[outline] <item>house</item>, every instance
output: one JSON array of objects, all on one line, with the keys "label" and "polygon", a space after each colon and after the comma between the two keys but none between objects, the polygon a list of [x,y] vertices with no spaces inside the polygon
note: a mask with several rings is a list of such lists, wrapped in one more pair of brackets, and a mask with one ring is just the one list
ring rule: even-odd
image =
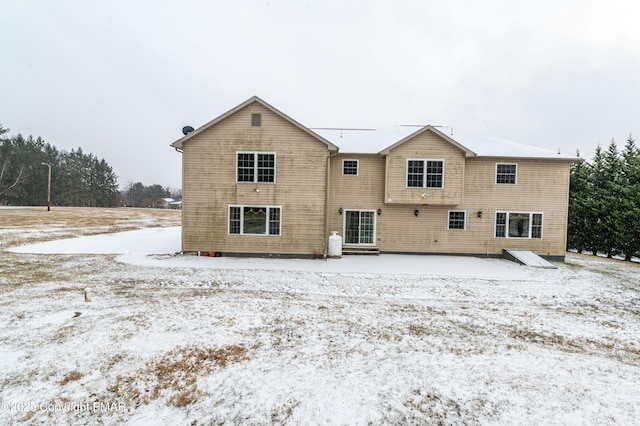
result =
[{"label": "house", "polygon": [[580,159],[551,151],[447,127],[434,126],[400,127],[383,130],[309,129],[257,97],[253,97],[171,144],[182,156],[183,185],[182,252],[205,252],[226,255],[326,256],[328,238],[332,230],[341,234],[344,250],[367,250],[386,253],[453,254],[499,256],[508,248],[532,250],[544,257],[560,260],[565,257],[570,165]]},{"label": "house", "polygon": [[175,202],[176,201],[172,198],[153,197],[150,203],[150,207],[155,208],[159,208],[166,209],[170,208],[171,204]]}]

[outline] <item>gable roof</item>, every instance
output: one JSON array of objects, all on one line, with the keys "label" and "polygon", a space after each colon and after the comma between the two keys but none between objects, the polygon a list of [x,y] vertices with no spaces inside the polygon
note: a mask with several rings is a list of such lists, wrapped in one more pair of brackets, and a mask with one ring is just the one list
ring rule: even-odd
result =
[{"label": "gable roof", "polygon": [[184,143],[193,137],[199,134],[230,116],[241,110],[254,102],[258,103],[282,118],[326,145],[330,151],[337,151],[338,147],[324,138],[280,111],[256,96],[254,96],[234,108],[215,118],[209,122],[189,133],[171,144],[169,145],[177,149],[183,149]]},{"label": "gable roof", "polygon": [[430,131],[460,149],[468,157],[490,157],[552,159],[580,161],[575,155],[559,154],[555,151],[502,139],[451,127],[426,125],[427,126],[397,126],[384,129],[337,129],[331,128],[313,129],[318,133],[340,147],[340,153],[363,154],[374,154],[387,155],[395,148],[425,132]]},{"label": "gable roof", "polygon": [[433,126],[428,125],[419,129],[413,133],[389,146],[381,151],[380,150],[380,154],[384,155],[388,155],[391,150],[411,139],[427,131],[430,131],[441,137],[459,149],[464,152],[466,157],[472,157],[478,154],[465,146],[455,139],[451,137],[446,134],[439,131]]}]

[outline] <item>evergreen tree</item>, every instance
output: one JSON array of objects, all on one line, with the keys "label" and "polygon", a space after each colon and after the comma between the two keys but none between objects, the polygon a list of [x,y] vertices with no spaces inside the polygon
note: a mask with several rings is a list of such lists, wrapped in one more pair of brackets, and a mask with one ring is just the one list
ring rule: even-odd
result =
[{"label": "evergreen tree", "polygon": [[580,251],[584,249],[596,254],[602,253],[610,257],[623,254],[626,261],[640,256],[640,150],[630,134],[624,149],[621,154],[613,139],[605,152],[598,145],[592,163],[576,164],[572,166],[569,201],[568,248]]},{"label": "evergreen tree", "polygon": [[617,241],[620,252],[624,254],[625,260],[629,261],[634,256],[640,256],[640,151],[636,146],[634,140],[630,134],[622,154],[621,165],[621,190],[620,194],[621,204],[618,217],[619,225],[619,230],[617,236]]},{"label": "evergreen tree", "polygon": [[[572,165],[570,175],[570,179],[568,237],[568,248],[575,249],[581,254],[588,245],[589,236],[588,231],[590,223],[588,216],[588,203],[590,195],[589,193],[590,189],[589,182],[590,167],[588,163],[580,161]],[[577,156],[581,156],[578,151]]]},{"label": "evergreen tree", "polygon": [[618,241],[620,234],[624,231],[621,219],[621,212],[623,208],[624,194],[622,182],[622,162],[615,142],[613,139],[603,157],[603,168],[601,172],[602,191],[600,191],[600,195],[602,202],[601,216],[605,231],[601,237],[601,240],[603,244],[600,250],[610,258],[616,255],[620,254]]}]

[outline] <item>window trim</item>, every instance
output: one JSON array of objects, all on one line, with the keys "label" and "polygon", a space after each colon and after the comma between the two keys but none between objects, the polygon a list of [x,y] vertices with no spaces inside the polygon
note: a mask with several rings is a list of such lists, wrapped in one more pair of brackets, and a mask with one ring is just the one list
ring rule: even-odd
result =
[{"label": "window trim", "polygon": [[[359,160],[357,159],[342,159],[342,175],[345,176],[359,176]],[[345,174],[345,162],[348,161],[354,161],[356,164],[356,173],[354,174]]]},{"label": "window trim", "polygon": [[[405,172],[404,176],[405,182],[405,187],[408,189],[417,189],[415,188],[427,189],[440,190],[445,188],[444,184],[445,182],[445,159],[441,158],[407,158],[405,162]],[[441,184],[442,183],[440,187],[426,187],[427,179],[427,162],[442,162]],[[408,186],[409,168],[409,161],[420,161],[423,163],[423,167],[422,186]]]},{"label": "window trim", "polygon": [[[276,205],[243,205],[233,204],[228,206],[227,217],[228,235],[235,236],[256,236],[261,237],[278,236],[282,236],[282,206]],[[244,208],[262,208],[266,209],[265,234],[258,234],[244,233]],[[240,233],[231,233],[231,208],[240,208]],[[270,217],[271,209],[279,209],[279,234],[273,234],[269,233],[270,225]]]},{"label": "window trim", "polygon": [[[494,184],[497,185],[517,185],[518,165],[518,163],[510,163],[498,162],[497,164],[496,162]],[[498,166],[500,165],[515,166],[514,181],[513,183],[503,182],[498,182]]]},{"label": "window trim", "polygon": [[[447,230],[456,231],[464,231],[466,230],[466,226],[467,220],[466,210],[449,210],[447,216]],[[461,228],[451,228],[451,213],[463,213],[463,217],[462,221],[463,227]]]},{"label": "window trim", "polygon": [[[235,159],[236,157],[235,177],[236,183],[243,184],[275,184],[277,177],[277,157],[276,152],[258,151],[236,151]],[[264,182],[258,181],[258,156],[259,154],[273,155],[274,159],[274,165],[273,167],[274,171],[273,182]],[[252,154],[254,157],[254,164],[253,166],[254,172],[252,181],[238,181],[238,156],[241,154]]]},{"label": "window trim", "polygon": [[[496,211],[494,217],[494,238],[503,238],[507,239],[511,238],[520,239],[529,239],[542,240],[544,237],[544,213],[539,211]],[[509,236],[509,218],[511,214],[529,214],[529,219],[528,236],[526,237]],[[505,236],[497,236],[497,222],[498,214],[506,214],[505,221]],[[533,221],[534,215],[540,215],[540,237],[532,237],[533,225]]]}]

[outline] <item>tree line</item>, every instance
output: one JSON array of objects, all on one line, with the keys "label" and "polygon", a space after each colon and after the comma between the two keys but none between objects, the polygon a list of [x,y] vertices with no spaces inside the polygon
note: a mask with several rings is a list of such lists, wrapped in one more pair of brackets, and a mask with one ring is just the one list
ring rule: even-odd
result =
[{"label": "tree line", "polygon": [[640,256],[640,151],[630,135],[624,148],[621,152],[613,139],[604,152],[598,145],[592,161],[574,164],[571,170],[569,203],[568,248],[582,253],[603,254],[608,257],[621,256],[627,261]]},{"label": "tree line", "polygon": [[181,190],[174,190],[155,184],[147,186],[140,182],[130,183],[121,192],[118,187],[117,176],[105,160],[83,152],[82,148],[73,149],[69,152],[60,150],[46,142],[40,137],[8,136],[9,130],[0,126],[0,205],[42,205],[46,203],[47,197],[48,165],[51,165],[51,201],[53,205],[68,206],[109,207],[125,206],[142,207],[156,207],[160,198],[181,199]]},{"label": "tree line", "polygon": [[84,153],[81,148],[73,149],[69,152],[59,150],[39,137],[24,137],[20,134],[7,138],[8,130],[0,126],[0,204],[11,205],[42,205],[46,203],[49,166],[51,166],[51,201],[53,205],[74,206],[107,207],[115,206],[118,200],[118,191],[117,176],[107,162],[91,154]]}]

